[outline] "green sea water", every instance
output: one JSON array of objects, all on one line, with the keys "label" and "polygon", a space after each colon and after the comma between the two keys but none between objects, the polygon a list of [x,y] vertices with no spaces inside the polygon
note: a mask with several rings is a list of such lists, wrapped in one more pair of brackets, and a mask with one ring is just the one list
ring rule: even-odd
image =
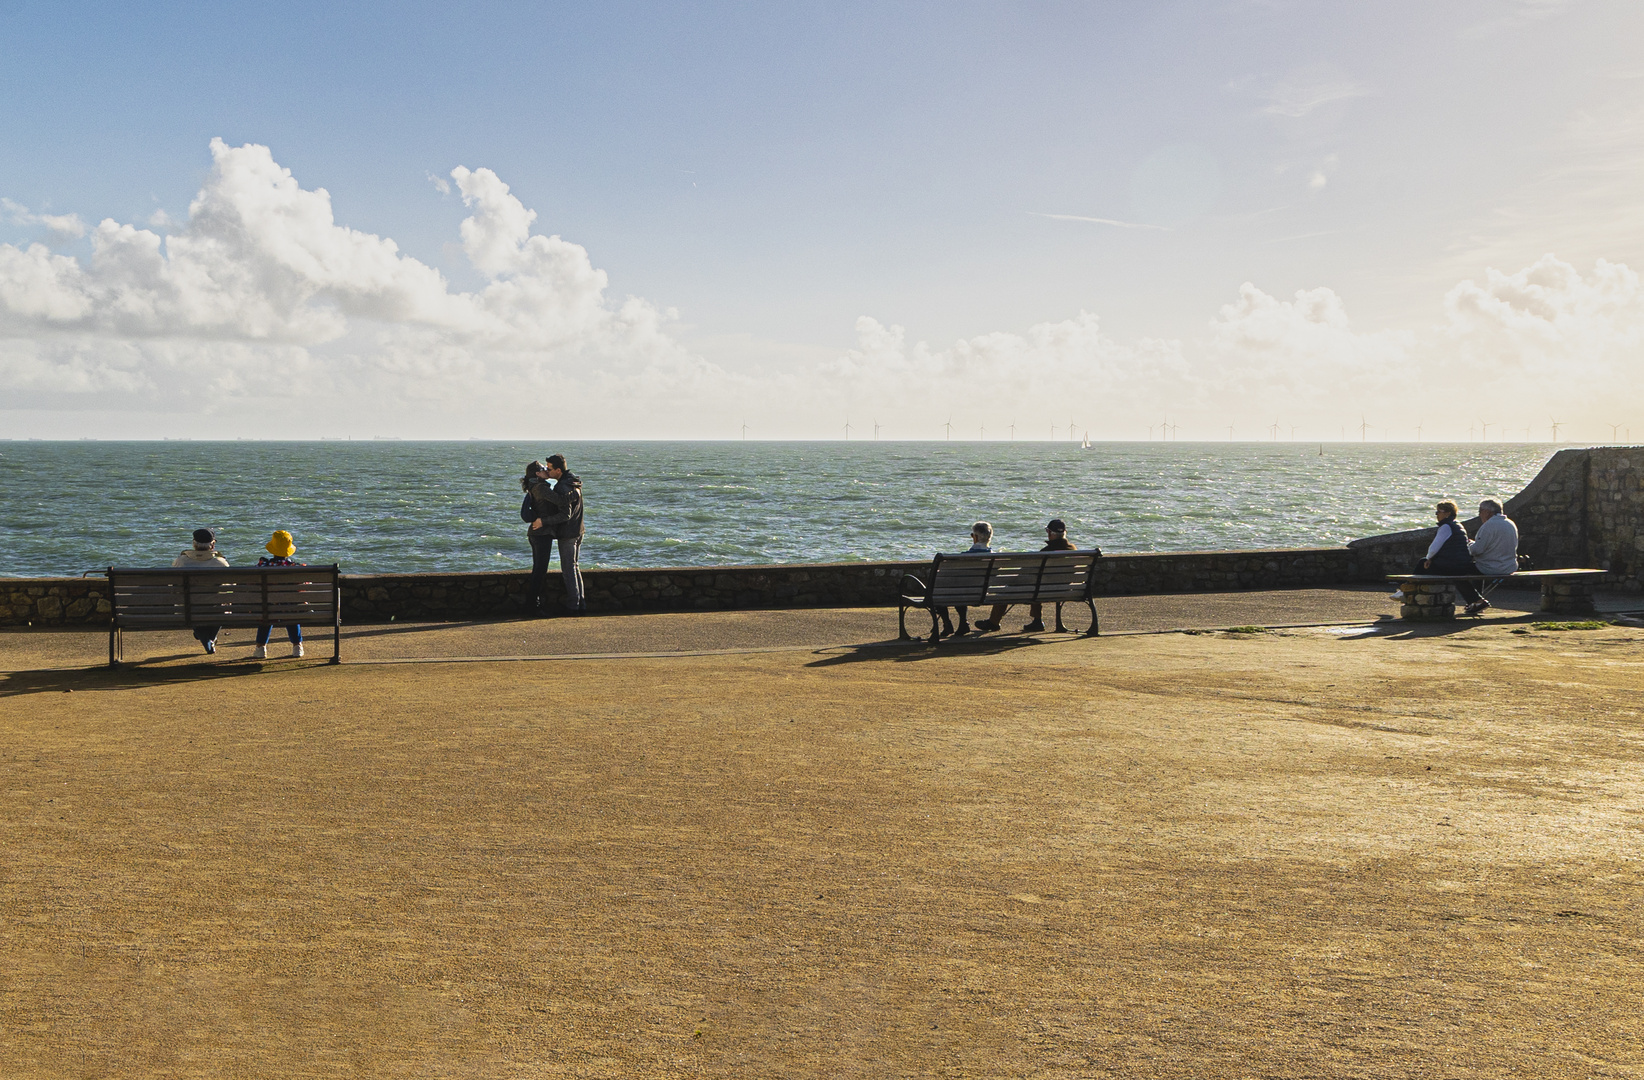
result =
[{"label": "green sea water", "polygon": [[588,534],[582,560],[590,567],[661,567],[921,558],[966,547],[972,521],[991,521],[1001,550],[1037,548],[1049,517],[1066,519],[1073,539],[1114,553],[1334,545],[1356,537],[1430,524],[1432,502],[1449,496],[1468,508],[1483,496],[1511,497],[1535,474],[1553,450],[1537,444],[1219,443],[1101,443],[1086,451],[1068,442],[594,442],[535,445],[511,442],[101,442],[0,441],[0,577],[65,576],[115,565],[166,565],[199,526],[212,527],[230,562],[253,561],[274,529],[292,531],[304,562],[339,562],[346,572],[479,571],[522,567],[530,563],[517,483],[526,462],[560,450],[585,483]]}]

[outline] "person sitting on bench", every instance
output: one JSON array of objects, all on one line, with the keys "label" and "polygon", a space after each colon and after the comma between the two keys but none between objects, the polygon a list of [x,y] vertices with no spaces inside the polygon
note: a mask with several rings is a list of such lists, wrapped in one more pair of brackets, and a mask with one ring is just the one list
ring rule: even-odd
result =
[{"label": "person sitting on bench", "polygon": [[[1425,556],[1411,573],[1443,576],[1454,575],[1476,575],[1480,573],[1468,551],[1468,538],[1457,518],[1458,508],[1456,502],[1445,500],[1436,504],[1435,513],[1438,523],[1434,538]],[[1466,601],[1466,614],[1477,614],[1489,606],[1473,583],[1468,581],[1457,581],[1453,585]],[[1395,598],[1403,599],[1403,591],[1394,592]]]},{"label": "person sitting on bench", "polygon": [[1467,546],[1479,574],[1507,576],[1518,570],[1517,554],[1519,535],[1515,523],[1504,515],[1501,503],[1494,499],[1485,499],[1479,505],[1478,510],[1480,521],[1475,538]]},{"label": "person sitting on bench", "polygon": [[[1047,543],[1039,550],[1044,551],[1076,550],[1075,545],[1067,539],[1065,522],[1059,518],[1050,520],[1046,527]],[[993,606],[987,619],[975,623],[976,630],[987,632],[1000,630],[1001,621],[1011,605],[1002,603]],[[1030,605],[1030,620],[1023,628],[1023,633],[1040,632],[1046,629],[1042,619],[1042,604],[1035,602]]]},{"label": "person sitting on bench", "polygon": [[[968,620],[968,607],[963,605],[955,605],[959,619],[959,628],[955,630],[947,607],[937,607],[935,611],[944,626],[939,637],[964,636],[972,632]],[[989,522],[979,521],[973,525],[971,533],[972,545],[964,554],[990,553],[994,550],[988,545],[993,535],[993,528]]]},{"label": "person sitting on bench", "polygon": [[[215,534],[211,529],[202,527],[193,531],[193,548],[181,552],[174,560],[171,566],[185,568],[208,568],[229,567],[229,563],[215,547]],[[207,654],[215,654],[220,627],[214,626],[202,626],[193,628],[193,635],[202,645]]]}]

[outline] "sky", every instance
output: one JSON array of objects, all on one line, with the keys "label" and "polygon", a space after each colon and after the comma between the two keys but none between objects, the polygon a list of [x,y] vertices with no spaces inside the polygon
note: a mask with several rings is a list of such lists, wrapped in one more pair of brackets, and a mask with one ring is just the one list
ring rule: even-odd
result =
[{"label": "sky", "polygon": [[1538,439],[1613,442],[1644,426],[1644,6],[1598,0],[1010,4],[1009,3],[12,5],[0,12],[0,95],[0,437],[809,438],[1061,438]]}]

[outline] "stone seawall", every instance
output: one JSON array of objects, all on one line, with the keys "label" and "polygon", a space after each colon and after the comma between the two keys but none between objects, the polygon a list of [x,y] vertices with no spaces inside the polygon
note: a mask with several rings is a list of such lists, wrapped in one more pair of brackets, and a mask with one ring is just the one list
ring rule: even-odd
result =
[{"label": "stone seawall", "polygon": [[[1560,450],[1505,508],[1521,529],[1521,548],[1541,568],[1590,566],[1610,571],[1603,587],[1637,591],[1644,587],[1644,446]],[[585,571],[589,608],[597,612],[895,605],[902,573],[919,573],[928,563],[879,563]],[[1104,595],[1287,588],[1379,581],[1385,573],[1408,572],[1434,533],[1430,527],[1356,540],[1341,548],[1110,555],[1099,563],[1096,591]],[[499,617],[522,611],[527,573],[344,575],[343,618],[350,623]],[[0,625],[108,624],[107,583],[99,578],[0,579]],[[558,606],[562,593],[557,574],[549,575],[550,604]]]},{"label": "stone seawall", "polygon": [[[807,565],[584,571],[589,607],[594,612],[740,609],[895,605],[903,573],[920,574],[929,563],[886,562]],[[1346,548],[1110,555],[1099,562],[1096,589],[1102,595],[1321,586],[1362,580],[1367,564]],[[526,573],[343,575],[343,619],[349,623],[372,623],[400,619],[436,620],[501,617],[520,613],[525,599]],[[0,625],[108,625],[107,583],[98,578],[78,579],[0,579]],[[559,608],[562,589],[557,574],[550,574],[548,586],[551,609]]]},{"label": "stone seawall", "polygon": [[[1644,467],[1644,447],[1573,448],[1557,452],[1521,492],[1504,503],[1504,511],[1520,529],[1520,553],[1528,555],[1538,569],[1589,567],[1610,571],[1601,587],[1629,592],[1644,589],[1644,492],[1640,482]],[[1408,573],[1436,533],[1434,526],[1351,541],[1348,546],[1364,563],[1379,565],[1388,573]],[[1462,522],[1470,533],[1477,530],[1477,517]]]}]

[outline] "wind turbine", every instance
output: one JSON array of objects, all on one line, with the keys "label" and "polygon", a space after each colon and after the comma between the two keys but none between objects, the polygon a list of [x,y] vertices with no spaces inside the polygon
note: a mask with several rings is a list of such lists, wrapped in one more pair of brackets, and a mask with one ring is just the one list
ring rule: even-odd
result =
[{"label": "wind turbine", "polygon": [[1154,429],[1154,425],[1149,425],[1148,430],[1148,438],[1150,442],[1152,440],[1152,436]]},{"label": "wind turbine", "polygon": [[1070,441],[1075,437],[1075,432],[1076,422],[1071,419],[1068,428]]},{"label": "wind turbine", "polygon": [[1232,441],[1233,437],[1234,429],[1234,425],[1228,425],[1227,429],[1228,433],[1228,441]]},{"label": "wind turbine", "polygon": [[1295,434],[1299,427],[1293,424],[1290,428],[1290,440],[1295,442]]},{"label": "wind turbine", "polygon": [[744,421],[741,427],[741,437],[744,442],[746,439],[748,427],[745,421]]},{"label": "wind turbine", "polygon": [[1418,443],[1422,441],[1423,426],[1419,422],[1416,428],[1417,440]]},{"label": "wind turbine", "polygon": [[1280,427],[1279,423],[1276,420],[1269,428],[1271,437],[1271,441],[1276,441],[1278,431]]},{"label": "wind turbine", "polygon": [[1480,421],[1482,437],[1482,441],[1487,442],[1488,440],[1488,428],[1495,425],[1482,421]]},{"label": "wind turbine", "polygon": [[852,425],[847,421],[844,425],[845,440],[849,441],[850,437],[850,433],[852,429]]},{"label": "wind turbine", "polygon": [[1612,429],[1612,442],[1619,440],[1619,432],[1622,426],[1621,424],[1608,424]]},{"label": "wind turbine", "polygon": [[952,426],[951,419],[951,414],[949,421],[943,425],[946,431],[946,437],[948,441],[951,441],[951,430]]},{"label": "wind turbine", "polygon": [[1474,441],[1475,436],[1474,435],[1476,425],[1470,422],[1469,431],[1469,442]]},{"label": "wind turbine", "polygon": [[1556,446],[1558,439],[1558,428],[1565,426],[1564,422],[1559,422],[1550,418],[1553,441]]},{"label": "wind turbine", "polygon": [[880,433],[880,425],[876,418],[873,422],[873,437],[874,441],[879,441]]},{"label": "wind turbine", "polygon": [[979,435],[980,441],[985,441],[985,423],[979,426],[980,437]]},{"label": "wind turbine", "polygon": [[1171,435],[1171,440],[1175,441],[1177,437],[1176,433],[1179,427],[1179,424],[1172,423],[1170,427]]},{"label": "wind turbine", "polygon": [[1361,413],[1361,442],[1366,441],[1367,431],[1369,426],[1365,417]]},{"label": "wind turbine", "polygon": [[1010,440],[1014,442],[1014,433],[1016,425],[1013,423],[1009,426],[1010,436]]}]

